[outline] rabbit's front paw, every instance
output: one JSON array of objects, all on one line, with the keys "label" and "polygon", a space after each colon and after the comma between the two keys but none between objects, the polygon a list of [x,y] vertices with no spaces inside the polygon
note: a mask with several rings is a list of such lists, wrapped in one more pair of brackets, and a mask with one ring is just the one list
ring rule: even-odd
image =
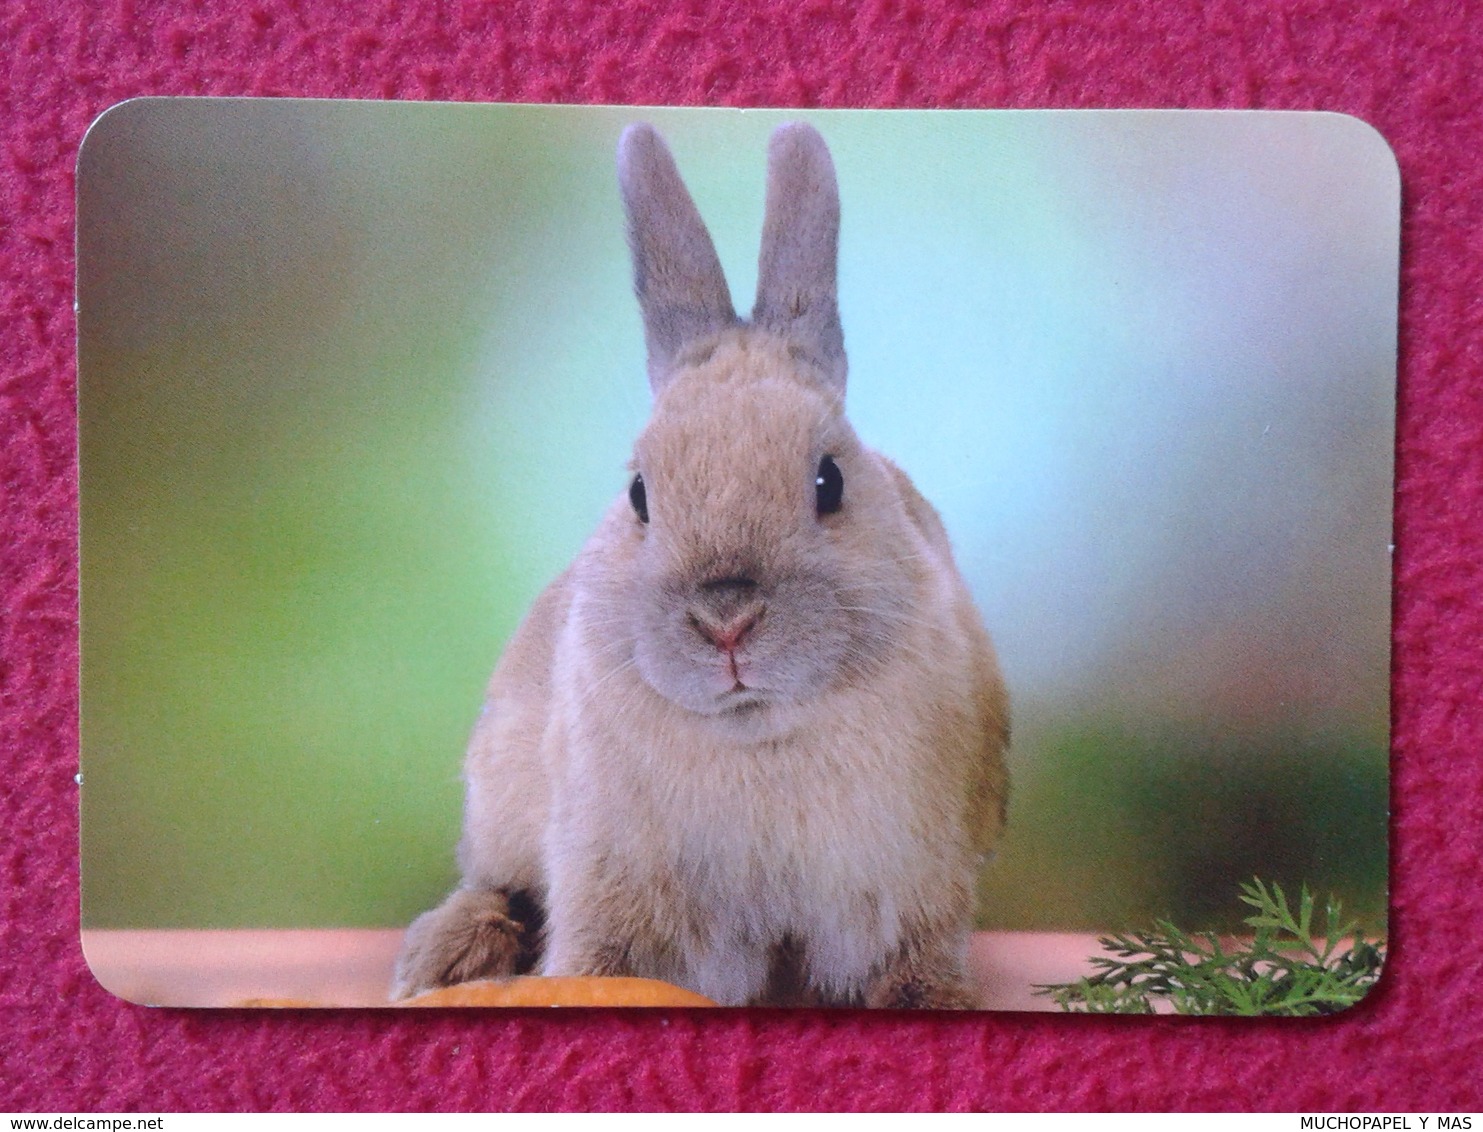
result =
[{"label": "rabbit's front paw", "polygon": [[531,934],[540,926],[513,918],[510,898],[504,891],[461,888],[452,893],[443,904],[417,918],[407,930],[395,967],[389,996],[395,1001],[428,990],[478,979],[510,976],[529,964],[521,961],[532,946]]},{"label": "rabbit's front paw", "polygon": [[971,1010],[980,1008],[980,1000],[963,979],[938,982],[917,978],[887,980],[875,987],[867,997],[866,1006],[872,1008],[943,1010]]},{"label": "rabbit's front paw", "polygon": [[880,971],[866,989],[864,1005],[869,1008],[946,1010],[980,1009],[981,1002],[960,963],[935,947],[923,950],[909,949]]}]

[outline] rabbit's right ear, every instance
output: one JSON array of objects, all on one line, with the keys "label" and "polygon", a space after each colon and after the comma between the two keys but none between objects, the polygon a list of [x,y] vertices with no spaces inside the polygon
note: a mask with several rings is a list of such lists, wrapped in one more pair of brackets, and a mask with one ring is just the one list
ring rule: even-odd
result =
[{"label": "rabbit's right ear", "polygon": [[838,249],[840,205],[835,169],[826,144],[815,128],[802,121],[778,126],[769,140],[766,204],[753,323],[785,336],[793,347],[818,365],[828,381],[842,391],[846,382],[847,366],[837,298]]},{"label": "rabbit's right ear", "polygon": [[649,124],[639,123],[626,128],[618,148],[618,176],[627,219],[635,289],[643,316],[651,388],[657,393],[673,370],[680,351],[693,340],[737,324],[730,294],[713,242],[662,138]]}]

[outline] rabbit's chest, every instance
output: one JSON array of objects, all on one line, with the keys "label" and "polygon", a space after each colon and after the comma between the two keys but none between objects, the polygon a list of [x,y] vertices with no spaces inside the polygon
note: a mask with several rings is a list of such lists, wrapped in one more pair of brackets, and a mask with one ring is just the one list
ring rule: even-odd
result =
[{"label": "rabbit's chest", "polygon": [[785,936],[814,936],[842,931],[877,936],[895,934],[896,890],[912,884],[923,848],[909,791],[886,779],[843,772],[833,752],[815,747],[804,756],[790,751],[770,763],[764,758],[737,759],[693,776],[688,789],[672,793],[667,866],[692,901],[731,936],[773,943]]},{"label": "rabbit's chest", "polygon": [[657,938],[651,974],[697,988],[722,1002],[753,1001],[766,984],[778,950],[799,952],[810,984],[836,1001],[850,1001],[884,957],[894,952],[919,913],[924,893],[936,892],[961,862],[955,849],[961,806],[937,778],[926,730],[898,701],[894,727],[869,724],[881,716],[848,703],[787,742],[746,746],[704,742],[705,734],[680,722],[651,731],[643,748],[619,740],[591,748],[602,751],[601,773],[581,775],[582,782],[603,784],[580,814],[602,828],[592,841],[606,861],[618,861]]},{"label": "rabbit's chest", "polygon": [[858,991],[872,969],[897,946],[902,934],[901,915],[911,900],[912,850],[909,839],[894,835],[904,823],[868,792],[796,773],[776,772],[767,783],[734,779],[724,796],[677,816],[663,871],[679,881],[675,887],[686,906],[681,922],[690,926],[677,941],[684,956],[685,975],[720,1001],[754,1001],[767,983],[781,947],[793,948],[814,987],[843,1002]]}]

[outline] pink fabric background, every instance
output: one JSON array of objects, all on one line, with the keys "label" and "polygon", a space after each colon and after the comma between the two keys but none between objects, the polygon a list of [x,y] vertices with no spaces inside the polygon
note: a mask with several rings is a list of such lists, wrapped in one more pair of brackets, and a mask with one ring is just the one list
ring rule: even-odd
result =
[{"label": "pink fabric background", "polygon": [[[1479,109],[1483,24],[1462,0],[1132,0],[1104,3],[920,0],[714,2],[649,0],[295,4],[286,0],[78,5],[0,0],[0,470],[3,480],[0,636],[0,876],[0,1110],[512,1108],[1110,1108],[1483,1109],[1483,734],[1483,617],[1476,599],[1483,525],[1483,272],[1483,116]],[[1392,960],[1381,991],[1339,1021],[1259,1023],[1014,1016],[924,1017],[763,1013],[607,1012],[418,1015],[152,1011],[113,1000],[87,974],[77,940],[76,462],[72,296],[74,158],[86,124],[109,104],[136,94],[299,95],[366,98],[883,107],[1253,107],[1345,110],[1375,123],[1398,152],[1405,191],[1397,512]]]}]

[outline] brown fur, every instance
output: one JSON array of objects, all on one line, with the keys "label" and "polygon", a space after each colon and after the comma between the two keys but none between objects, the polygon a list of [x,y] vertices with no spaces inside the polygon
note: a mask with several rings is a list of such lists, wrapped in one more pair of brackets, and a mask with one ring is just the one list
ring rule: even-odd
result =
[{"label": "brown fur", "polygon": [[[620,159],[656,405],[633,458],[646,489],[649,522],[618,498],[572,567],[541,595],[498,665],[468,752],[462,888],[410,928],[392,992],[399,997],[468,976],[514,970],[522,934],[509,926],[508,894],[524,891],[547,912],[540,971],[550,975],[636,975],[679,983],[719,1001],[949,1008],[973,1005],[965,964],[977,871],[1004,823],[1009,708],[988,635],[955,567],[943,523],[899,468],[861,444],[843,414],[845,367],[833,295],[838,209],[827,151],[811,129],[783,128],[772,145],[762,281],[753,325],[734,318],[708,238],[661,141],[643,126],[627,134]],[[814,476],[826,454],[843,473],[844,503],[836,514],[816,514]]]}]

